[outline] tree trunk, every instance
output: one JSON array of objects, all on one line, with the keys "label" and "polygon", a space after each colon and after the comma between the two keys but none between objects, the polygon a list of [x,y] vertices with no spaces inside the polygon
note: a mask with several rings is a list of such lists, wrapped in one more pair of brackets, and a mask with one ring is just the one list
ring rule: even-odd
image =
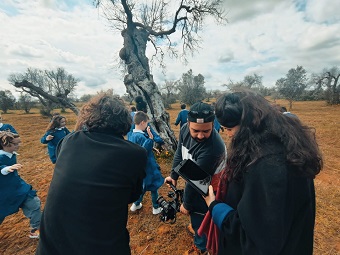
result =
[{"label": "tree trunk", "polygon": [[130,96],[134,98],[138,95],[142,96],[147,104],[147,108],[151,126],[157,131],[165,142],[168,150],[174,151],[177,146],[177,141],[173,131],[171,129],[169,124],[170,118],[169,113],[165,111],[165,108],[158,88],[156,84],[153,80],[153,76],[150,74],[149,61],[145,54],[149,33],[145,30],[134,27],[130,27],[122,31],[122,35],[124,39],[124,46],[120,51],[119,55],[126,65],[128,72],[124,79],[124,83]]},{"label": "tree trunk", "polygon": [[[68,108],[72,110],[77,116],[79,111],[79,109],[65,96],[67,95],[62,95],[57,97],[49,94],[39,87],[25,80],[24,80],[20,82],[15,82],[14,86],[18,88],[26,88],[35,92],[40,96],[46,99],[48,101],[47,102],[59,104],[66,108]],[[42,103],[42,98],[37,97],[39,98]]]}]

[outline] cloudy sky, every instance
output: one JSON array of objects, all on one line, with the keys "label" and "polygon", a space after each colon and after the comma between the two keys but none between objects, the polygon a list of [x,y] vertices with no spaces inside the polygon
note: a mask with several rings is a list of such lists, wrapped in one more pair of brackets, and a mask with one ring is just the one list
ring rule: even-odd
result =
[{"label": "cloudy sky", "polygon": [[[167,70],[165,75],[156,65],[152,69],[155,82],[161,86],[165,80],[178,80],[184,72],[192,69],[195,75],[200,73],[204,76],[207,90],[224,89],[221,85],[230,81],[240,81],[247,75],[256,73],[263,76],[263,84],[269,87],[273,86],[277,79],[284,77],[289,69],[302,65],[309,73],[322,71],[325,67],[340,66],[340,1],[336,0],[225,0],[225,7],[228,13],[228,23],[223,27],[209,21],[202,34],[201,50],[189,59],[189,63],[185,65],[176,60],[166,60]],[[10,73],[23,73],[28,67],[52,70],[60,66],[80,80],[77,92],[77,96],[111,88],[119,95],[126,93],[121,72],[117,66],[119,51],[122,47],[123,41],[120,33],[113,31],[98,9],[93,8],[92,0],[32,0],[28,1],[12,0],[0,0],[0,26],[1,30],[0,51],[0,89],[10,89],[15,95],[14,90],[7,80]]]}]

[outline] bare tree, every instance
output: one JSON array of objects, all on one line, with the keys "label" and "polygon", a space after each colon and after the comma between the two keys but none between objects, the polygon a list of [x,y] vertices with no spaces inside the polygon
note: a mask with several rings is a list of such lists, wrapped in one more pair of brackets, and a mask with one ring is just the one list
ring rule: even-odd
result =
[{"label": "bare tree", "polygon": [[325,68],[320,74],[316,74],[312,75],[313,79],[316,83],[318,85],[316,89],[325,88],[325,91],[327,103],[331,105],[340,104],[340,79],[339,81],[340,75],[340,68],[335,66],[331,68]]},{"label": "bare tree", "polygon": [[67,73],[63,68],[59,68],[55,71],[51,70],[45,70],[45,71],[38,69],[28,68],[25,73],[10,74],[8,79],[9,83],[24,92],[38,99],[44,108],[44,112],[49,115],[52,109],[57,106],[61,106],[63,108],[69,108],[76,114],[78,114],[78,109],[71,101],[67,96],[74,90],[78,83],[78,79],[74,78],[73,75]]},{"label": "bare tree", "polygon": [[103,10],[104,15],[111,23],[114,29],[119,30],[124,40],[124,46],[120,51],[119,55],[126,67],[127,73],[124,79],[124,83],[129,94],[133,97],[140,95],[144,98],[147,103],[148,111],[151,123],[160,134],[165,141],[169,148],[175,149],[177,145],[177,141],[175,136],[169,125],[169,115],[165,110],[160,91],[153,79],[150,69],[149,60],[146,56],[147,43],[150,42],[153,46],[155,50],[155,58],[160,60],[161,66],[164,67],[163,58],[165,53],[160,45],[160,41],[165,42],[167,51],[172,57],[178,57],[178,53],[175,49],[175,45],[170,36],[180,29],[181,35],[181,39],[184,59],[186,54],[192,53],[199,48],[200,38],[197,33],[203,28],[204,20],[209,16],[214,17],[219,22],[225,21],[224,11],[220,8],[222,0],[186,0],[176,1],[154,0],[143,1],[141,0],[130,1],[126,0],[95,0],[94,3]]}]

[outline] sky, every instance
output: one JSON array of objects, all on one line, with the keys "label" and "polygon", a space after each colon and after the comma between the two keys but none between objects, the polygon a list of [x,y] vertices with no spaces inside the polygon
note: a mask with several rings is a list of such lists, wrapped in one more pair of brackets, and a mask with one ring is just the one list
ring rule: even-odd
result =
[{"label": "sky", "polygon": [[[171,81],[180,79],[183,74],[192,69],[194,75],[202,74],[205,78],[205,86],[207,90],[224,90],[223,84],[240,81],[247,75],[259,74],[263,77],[263,86],[272,87],[278,79],[283,78],[292,67],[303,66],[309,73],[319,73],[325,68],[336,66],[340,67],[340,1],[336,0],[224,0],[224,7],[227,12],[228,23],[222,26],[208,19],[200,35],[202,39],[200,51],[189,57],[187,65],[176,59],[165,58],[167,68],[164,74],[157,64],[151,67],[155,83],[162,86],[166,80]],[[116,94],[122,95],[126,93],[121,69],[118,64],[119,60],[118,54],[123,45],[123,40],[119,32],[115,32],[99,10],[94,7],[91,0],[32,0],[28,1],[12,0],[0,0],[0,90],[9,89],[16,96],[15,88],[7,82],[11,73],[23,73],[29,68],[36,68],[44,70],[54,70],[58,67],[62,67],[70,74],[79,79],[76,95],[93,94],[101,90],[113,89]],[[152,54],[152,47],[148,47],[148,54]]]}]

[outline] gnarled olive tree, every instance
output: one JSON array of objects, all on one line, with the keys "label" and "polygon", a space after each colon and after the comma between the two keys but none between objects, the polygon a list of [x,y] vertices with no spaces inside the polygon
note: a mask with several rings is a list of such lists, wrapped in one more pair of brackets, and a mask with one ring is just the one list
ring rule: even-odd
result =
[{"label": "gnarled olive tree", "polygon": [[148,112],[152,124],[160,134],[170,149],[175,149],[177,145],[175,136],[169,125],[169,115],[165,110],[162,100],[160,91],[154,81],[150,71],[149,60],[146,55],[147,42],[150,42],[154,47],[156,52],[154,57],[160,57],[161,65],[165,51],[176,57],[178,53],[175,49],[178,43],[174,44],[171,40],[170,35],[174,34],[178,28],[181,35],[181,40],[183,52],[182,57],[198,49],[200,38],[198,33],[203,27],[205,18],[209,17],[213,17],[220,23],[226,21],[223,10],[221,6],[223,0],[183,0],[179,1],[151,0],[94,0],[95,5],[101,9],[113,28],[121,32],[124,42],[124,46],[120,51],[119,55],[126,67],[127,73],[124,79],[124,83],[130,96],[135,97],[139,95],[143,96],[148,106]]}]

